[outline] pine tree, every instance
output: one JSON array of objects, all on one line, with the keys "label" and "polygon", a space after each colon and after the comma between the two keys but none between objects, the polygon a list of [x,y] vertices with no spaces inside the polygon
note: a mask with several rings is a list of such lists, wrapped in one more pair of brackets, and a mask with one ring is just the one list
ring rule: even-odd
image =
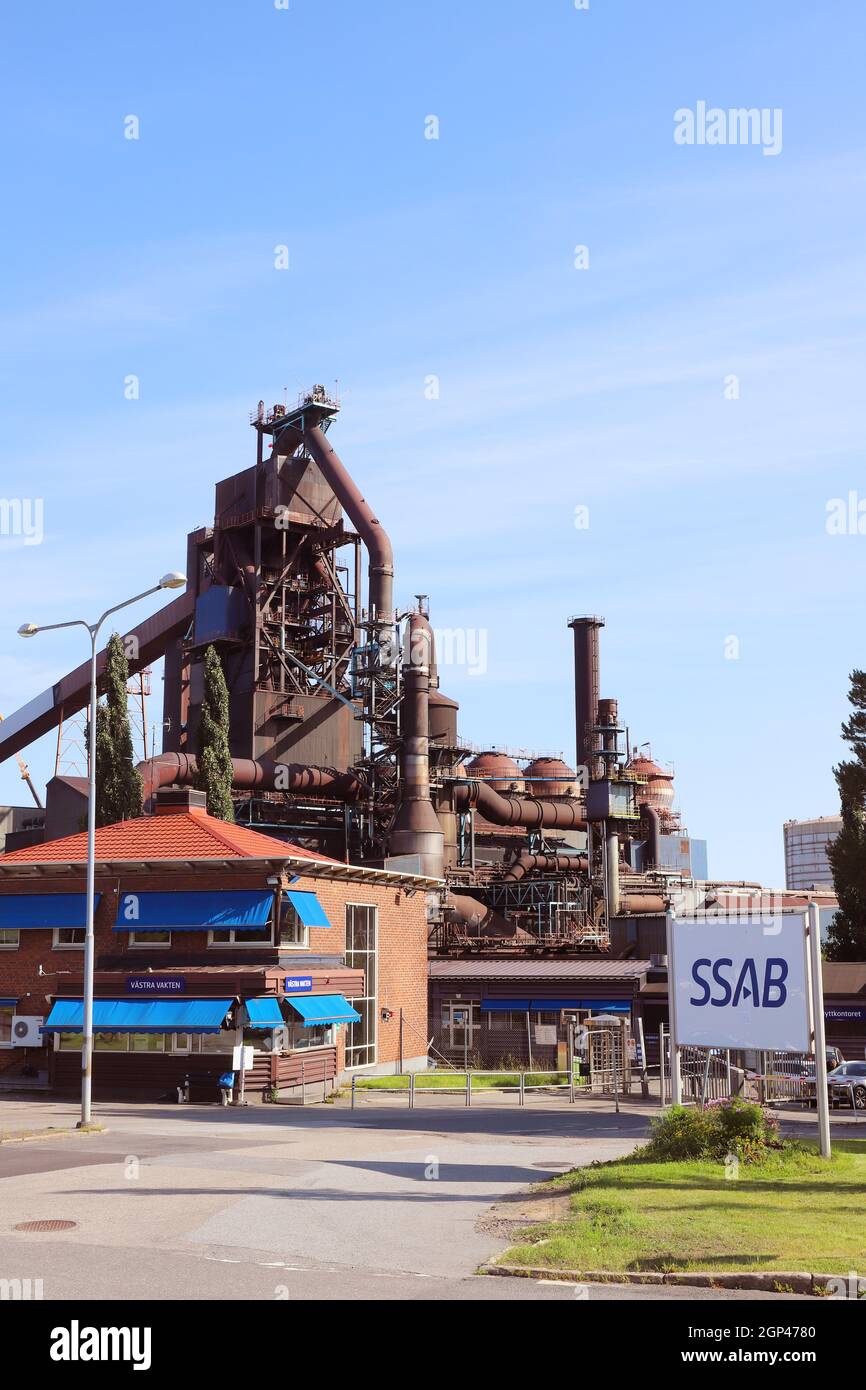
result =
[{"label": "pine tree", "polygon": [[96,741],[96,824],[102,826],[121,820],[139,817],[142,813],[143,791],[141,778],[134,765],[134,752],[128,714],[127,686],[129,678],[128,663],[122,639],[114,632],[107,643],[104,678],[106,685],[106,702],[97,706]]},{"label": "pine tree", "polygon": [[199,723],[196,786],[206,793],[207,809],[209,814],[226,821],[234,822],[234,811],[232,799],[232,763],[229,742],[229,697],[223,669],[218,654],[213,646],[207,646],[204,662],[204,690]]},{"label": "pine tree", "polygon": [[854,713],[842,726],[842,736],[853,756],[834,769],[841,802],[842,828],[828,851],[839,907],[829,928],[826,950],[827,959],[839,961],[866,961],[866,672],[854,671],[851,675],[850,702]]}]

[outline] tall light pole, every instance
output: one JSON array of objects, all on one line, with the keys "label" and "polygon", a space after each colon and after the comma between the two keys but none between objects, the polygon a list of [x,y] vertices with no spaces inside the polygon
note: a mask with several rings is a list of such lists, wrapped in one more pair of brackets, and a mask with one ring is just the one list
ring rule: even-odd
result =
[{"label": "tall light pole", "polygon": [[185,586],[186,577],[178,572],[170,572],[162,577],[158,584],[127,600],[108,609],[92,624],[82,620],[40,625],[30,623],[24,624],[17,630],[21,637],[31,637],[42,631],[81,626],[87,630],[91,639],[91,654],[88,759],[89,788],[88,795],[86,905],[86,927],[85,931],[81,1115],[78,1128],[90,1124],[93,1039],[94,945],[96,790],[97,657],[97,639],[102,624],[110,615],[163,589],[176,589]]}]

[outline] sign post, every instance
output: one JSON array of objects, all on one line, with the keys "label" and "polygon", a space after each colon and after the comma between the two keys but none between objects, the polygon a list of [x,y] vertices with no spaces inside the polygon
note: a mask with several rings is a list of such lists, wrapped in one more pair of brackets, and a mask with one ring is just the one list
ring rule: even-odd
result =
[{"label": "sign post", "polygon": [[821,1157],[829,1158],[831,1154],[829,1098],[827,1079],[827,1058],[826,1051],[822,969],[820,946],[820,921],[818,905],[813,902],[808,905],[808,927],[810,940],[813,1028],[813,1041],[816,1069],[816,1099]]},{"label": "sign post", "polygon": [[676,1020],[677,1002],[676,978],[673,963],[673,943],[674,927],[676,915],[674,909],[670,908],[666,915],[666,942],[668,966],[669,996],[669,1042],[671,1077],[671,1100],[673,1105],[682,1106],[682,1079],[679,1048],[679,1033]]},{"label": "sign post", "polygon": [[678,917],[671,910],[666,918],[670,1007],[672,1092],[674,1104],[681,1103],[680,1047],[814,1053],[821,1156],[831,1156],[818,909],[813,903],[806,913],[777,912],[770,915]]}]

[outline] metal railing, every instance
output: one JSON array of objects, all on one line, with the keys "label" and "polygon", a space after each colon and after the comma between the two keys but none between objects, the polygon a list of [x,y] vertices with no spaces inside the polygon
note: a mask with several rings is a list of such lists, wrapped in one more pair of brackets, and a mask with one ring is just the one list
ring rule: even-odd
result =
[{"label": "metal railing", "polygon": [[[611,1094],[617,1114],[620,1109],[620,1099],[623,1093],[622,1077],[615,1071],[612,1075],[612,1089],[602,1092],[591,1084],[590,1077],[558,1070],[548,1072],[474,1069],[444,1073],[440,1071],[395,1074],[394,1081],[404,1080],[406,1084],[390,1086],[381,1085],[364,1086],[364,1079],[353,1075],[351,1083],[351,1109],[355,1108],[358,1093],[374,1097],[378,1095],[407,1095],[409,1109],[414,1109],[418,1093],[443,1096],[463,1096],[465,1107],[472,1107],[473,1097],[515,1094],[519,1106],[525,1105],[527,1093],[538,1091],[552,1092],[568,1098],[569,1103],[574,1104],[580,1095]],[[441,1078],[444,1074],[453,1079],[465,1078],[460,1085],[418,1084],[418,1078],[432,1077]],[[500,1077],[509,1079],[496,1085],[473,1088],[473,1080],[482,1077]]]}]

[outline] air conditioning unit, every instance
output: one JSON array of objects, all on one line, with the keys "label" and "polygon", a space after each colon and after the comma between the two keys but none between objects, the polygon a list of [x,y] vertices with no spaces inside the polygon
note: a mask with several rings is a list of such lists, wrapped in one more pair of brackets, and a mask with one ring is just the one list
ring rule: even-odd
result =
[{"label": "air conditioning unit", "polygon": [[19,1047],[43,1047],[43,1036],[39,1030],[44,1023],[44,1016],[35,1016],[13,1015],[11,1034],[12,1045]]}]

